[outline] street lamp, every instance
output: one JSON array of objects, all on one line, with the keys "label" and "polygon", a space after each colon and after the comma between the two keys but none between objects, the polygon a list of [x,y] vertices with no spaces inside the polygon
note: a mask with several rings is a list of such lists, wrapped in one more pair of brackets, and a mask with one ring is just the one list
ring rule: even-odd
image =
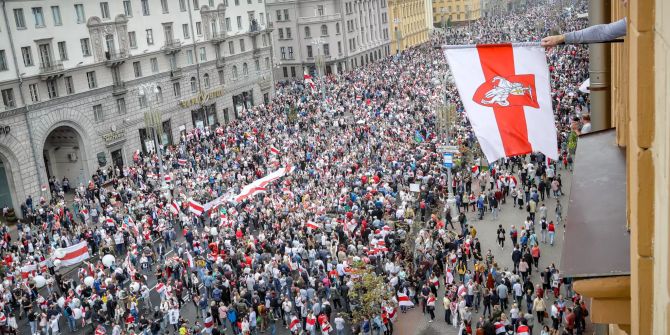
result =
[{"label": "street lamp", "polygon": [[311,42],[311,43],[317,47],[317,55],[315,64],[317,69],[317,72],[321,81],[322,103],[324,104],[326,103],[325,78],[325,64],[324,57],[321,53],[321,45],[325,43],[322,39],[318,38]]},{"label": "street lamp", "polygon": [[441,11],[442,15],[441,18],[442,24],[442,28],[446,30],[446,28],[445,23],[446,25],[445,19],[445,15],[447,12],[447,8],[443,7],[441,7]]},{"label": "street lamp", "polygon": [[158,138],[162,131],[162,115],[159,109],[154,108],[154,100],[158,103],[158,98],[160,93],[160,89],[156,83],[148,83],[140,84],[138,90],[138,95],[146,100],[150,108],[150,112],[145,112],[144,116],[145,128],[151,129],[154,142],[155,151],[159,159],[160,168],[159,173],[159,177],[161,181],[161,190],[166,190],[167,188],[165,180],[165,173],[163,161],[163,154],[161,149],[162,145]]},{"label": "street lamp", "polygon": [[[441,114],[440,118],[441,124],[441,132],[444,137],[444,141],[448,147],[451,145],[451,130],[453,121],[451,115],[455,106],[449,101],[448,90],[449,86],[453,85],[453,78],[447,73],[444,82],[445,85],[444,106],[439,109]],[[456,223],[458,219],[457,216],[458,210],[456,207],[456,201],[453,190],[452,168],[448,166],[448,197],[445,210],[449,209],[452,218],[452,222]]]}]

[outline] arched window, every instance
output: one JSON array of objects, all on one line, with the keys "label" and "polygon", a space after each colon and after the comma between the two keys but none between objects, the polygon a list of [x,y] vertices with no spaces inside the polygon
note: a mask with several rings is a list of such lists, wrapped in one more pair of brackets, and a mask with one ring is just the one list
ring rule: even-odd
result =
[{"label": "arched window", "polygon": [[311,34],[310,27],[306,26],[304,29],[305,33],[305,37],[311,37]]},{"label": "arched window", "polygon": [[207,88],[211,87],[210,86],[210,79],[208,74],[206,72],[203,76],[204,87]]},{"label": "arched window", "polygon": [[323,36],[327,36],[328,34],[328,29],[327,24],[326,26],[325,24],[321,26],[321,35]]},{"label": "arched window", "polygon": [[238,70],[236,65],[235,64],[232,68],[232,75],[234,80],[237,80],[238,78]]},{"label": "arched window", "polygon": [[197,87],[196,78],[192,76],[190,80],[191,92],[195,93],[197,91]]},{"label": "arched window", "polygon": [[243,74],[246,78],[248,75],[248,67],[247,63],[243,63]]}]

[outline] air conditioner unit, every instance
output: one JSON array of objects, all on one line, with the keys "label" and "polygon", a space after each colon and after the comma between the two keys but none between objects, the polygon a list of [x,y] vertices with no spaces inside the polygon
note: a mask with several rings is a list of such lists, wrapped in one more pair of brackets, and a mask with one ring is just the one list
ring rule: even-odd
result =
[{"label": "air conditioner unit", "polygon": [[78,158],[76,152],[73,152],[68,154],[68,157],[71,162],[76,162]]}]

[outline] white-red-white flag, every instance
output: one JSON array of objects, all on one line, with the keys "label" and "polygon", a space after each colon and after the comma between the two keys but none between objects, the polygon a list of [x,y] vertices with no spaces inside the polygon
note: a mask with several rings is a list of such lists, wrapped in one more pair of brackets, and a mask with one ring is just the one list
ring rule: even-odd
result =
[{"label": "white-red-white flag", "polygon": [[204,208],[202,204],[192,199],[190,199],[189,202],[189,211],[199,216],[201,216],[204,211]]},{"label": "white-red-white flag", "polygon": [[77,264],[84,260],[90,258],[89,254],[87,242],[83,241],[75,245],[69,246],[69,247],[56,249],[54,253],[54,259],[61,260],[61,266],[68,266]]},{"label": "white-red-white flag", "polygon": [[409,307],[414,306],[414,304],[406,294],[399,292],[398,291],[397,298],[399,306],[404,306]]},{"label": "white-red-white flag", "polygon": [[311,75],[305,70],[304,75],[304,80],[306,85],[310,87],[310,89],[312,92],[316,92],[316,89],[315,84]]},{"label": "white-red-white flag", "polygon": [[273,146],[271,146],[269,150],[269,153],[272,155],[278,155],[280,154],[280,150]]},{"label": "white-red-white flag", "polygon": [[502,157],[508,157],[537,152],[541,152],[553,159],[558,159],[557,139],[551,100],[548,69],[545,51],[539,44],[499,44],[446,47],[445,53],[463,104],[481,147],[490,163]]}]

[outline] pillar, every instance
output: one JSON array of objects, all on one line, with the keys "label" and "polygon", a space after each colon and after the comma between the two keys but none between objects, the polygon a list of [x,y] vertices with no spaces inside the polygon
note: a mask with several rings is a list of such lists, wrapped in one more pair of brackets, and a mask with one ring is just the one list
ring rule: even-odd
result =
[{"label": "pillar", "polygon": [[[589,51],[590,97],[591,103],[591,108],[590,113],[592,126],[592,130],[595,131],[611,128],[610,87],[610,45],[602,42],[601,44],[589,44]],[[589,25],[606,23],[610,23],[610,9],[609,0],[589,0]]]}]

